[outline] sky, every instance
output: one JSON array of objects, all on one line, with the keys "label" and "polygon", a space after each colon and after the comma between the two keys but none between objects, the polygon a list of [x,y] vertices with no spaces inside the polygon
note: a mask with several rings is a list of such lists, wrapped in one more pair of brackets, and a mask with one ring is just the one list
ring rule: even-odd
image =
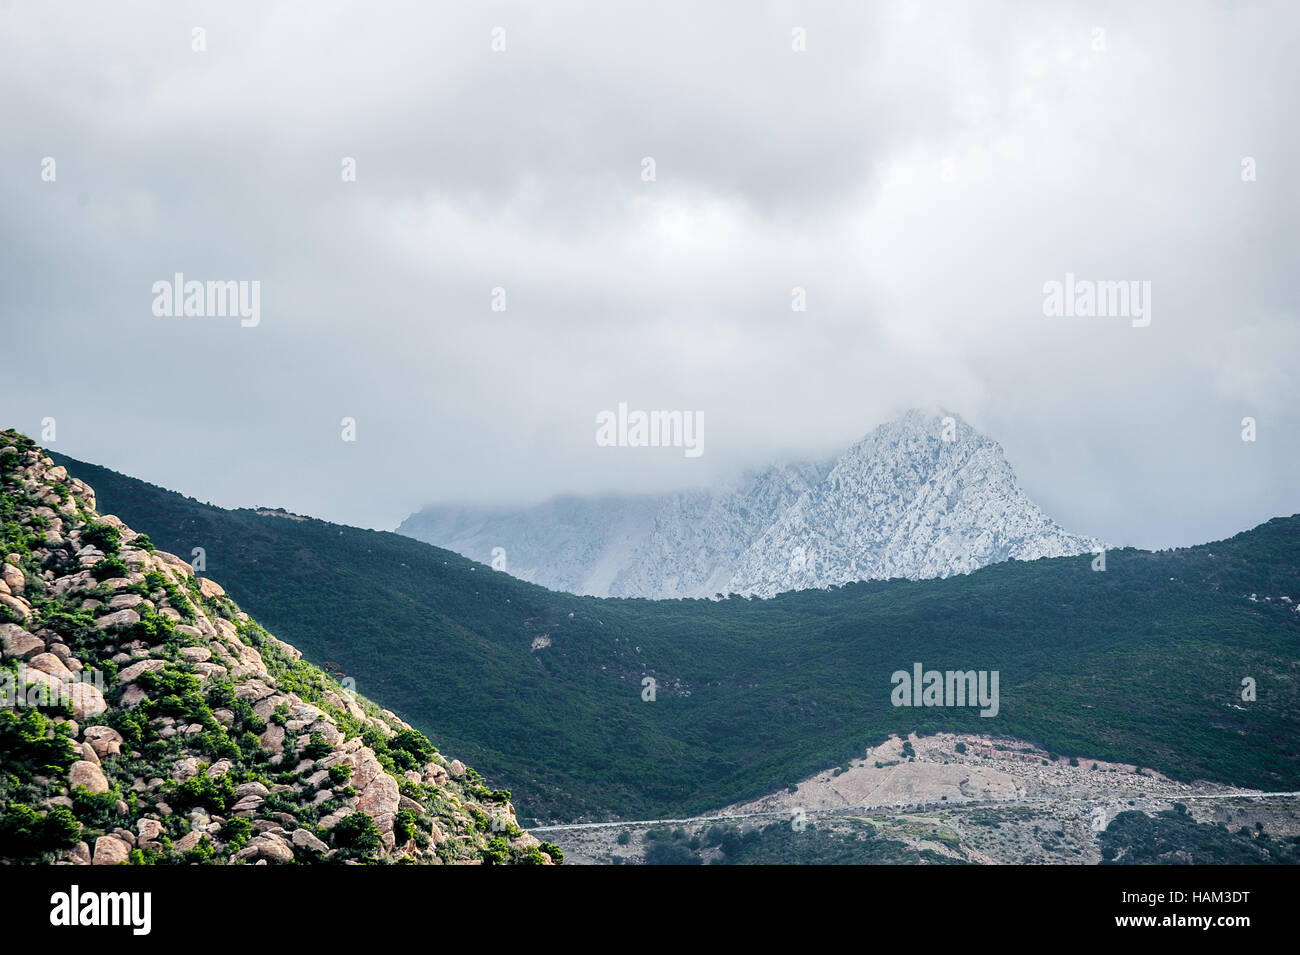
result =
[{"label": "sky", "polygon": [[[430,502],[532,502],[560,493],[625,493],[717,484],[761,463],[836,453],[910,407],[948,407],[1001,444],[1028,495],[1068,530],[1125,545],[1165,548],[1218,539],[1300,509],[1299,258],[1300,74],[1294,51],[1300,8],[1292,3],[545,3],[170,3],[0,3],[0,421],[57,450],[223,506],[275,506],[344,523],[387,529]],[[704,452],[597,444],[596,417],[619,406],[697,414]],[[159,316],[155,284],[184,280],[259,283],[256,322],[231,315]],[[1046,287],[1071,281],[1137,283],[1146,313],[1048,315]]]}]

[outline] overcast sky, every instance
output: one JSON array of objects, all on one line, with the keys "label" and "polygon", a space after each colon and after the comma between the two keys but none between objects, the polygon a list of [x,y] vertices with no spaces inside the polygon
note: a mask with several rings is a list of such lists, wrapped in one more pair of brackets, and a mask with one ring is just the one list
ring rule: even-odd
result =
[{"label": "overcast sky", "polygon": [[[56,419],[56,449],[225,506],[266,505],[382,529],[431,501],[533,501],[556,493],[664,489],[718,482],[764,460],[834,452],[911,406],[946,406],[1001,443],[1028,494],[1067,529],[1137,546],[1174,546],[1223,537],[1300,507],[1298,131],[1297,4],[689,3],[132,4],[12,2],[0,3],[0,422],[39,438],[42,418]],[[595,415],[618,406],[702,412],[705,452],[596,446]],[[260,320],[155,317],[153,285],[179,271],[188,279],[260,282]],[[1151,282],[1150,319],[1044,315],[1044,284],[1070,274],[1091,280]],[[1257,441],[1241,441],[1243,417],[1257,419]],[[341,440],[342,418],[356,418],[356,442]],[[806,288],[807,311],[792,310],[793,288]],[[355,158],[356,181],[343,181],[343,157]],[[493,311],[493,288],[505,289],[505,311]]]}]

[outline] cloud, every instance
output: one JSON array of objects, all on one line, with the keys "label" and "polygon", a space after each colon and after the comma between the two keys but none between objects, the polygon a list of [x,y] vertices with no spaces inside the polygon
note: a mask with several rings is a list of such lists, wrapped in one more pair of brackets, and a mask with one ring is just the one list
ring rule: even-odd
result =
[{"label": "cloud", "polygon": [[[948,405],[1002,442],[1030,494],[1069,529],[1146,547],[1195,543],[1298,509],[1295,253],[1297,138],[1290,116],[1297,76],[1287,41],[1300,17],[1290,5],[1016,5],[670,4],[624,10],[592,3],[380,6],[259,4],[165,5],[128,21],[99,6],[0,9],[0,95],[7,131],[0,143],[0,280],[4,280],[5,422],[34,433],[45,415],[59,420],[59,449],[225,505],[279,505],[341,521],[386,528],[433,499],[537,499],[550,493],[668,488],[720,480],[767,458],[834,451],[910,405]],[[706,454],[596,447],[594,415],[619,403],[705,413]],[[151,284],[180,271],[193,278],[261,281],[263,323],[153,318]],[[1087,279],[1152,281],[1153,323],[1045,317],[1042,286],[1070,272]],[[1260,419],[1256,444],[1238,438],[1244,415]],[[343,416],[358,419],[358,442],[339,440]],[[1240,180],[1245,156],[1257,160],[1258,181]],[[343,157],[356,159],[357,182],[341,181]],[[40,180],[45,156],[57,159],[57,181]],[[806,29],[807,52],[791,50],[793,28]],[[793,288],[805,289],[807,311],[791,311]],[[505,289],[507,310],[492,311],[493,288]],[[205,29],[205,52],[191,49],[194,27]]]}]

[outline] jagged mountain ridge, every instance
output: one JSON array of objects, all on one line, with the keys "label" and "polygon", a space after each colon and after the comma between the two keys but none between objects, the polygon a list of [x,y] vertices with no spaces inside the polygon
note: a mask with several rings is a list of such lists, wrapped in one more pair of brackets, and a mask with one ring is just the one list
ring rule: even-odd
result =
[{"label": "jagged mountain ridge", "polygon": [[507,862],[550,864],[563,856],[518,827],[508,792],[488,790],[476,772],[440,754],[419,731],[305,661],[299,651],[269,634],[235,605],[221,586],[112,516],[98,514],[94,491],[16,432],[0,432],[0,684],[7,705],[0,709],[0,862],[124,863]]},{"label": "jagged mountain ridge", "polygon": [[769,597],[784,591],[827,587],[858,580],[943,578],[1008,559],[1028,560],[1085,553],[1100,545],[1095,539],[1067,533],[1031,502],[1019,485],[998,444],[975,431],[955,414],[914,411],[879,427],[833,461],[775,465],[749,475],[730,487],[655,495],[592,498],[562,497],[533,507],[513,508],[432,506],[408,517],[396,531],[489,564],[504,554],[506,571],[549,588],[596,596],[671,598],[733,593]]}]

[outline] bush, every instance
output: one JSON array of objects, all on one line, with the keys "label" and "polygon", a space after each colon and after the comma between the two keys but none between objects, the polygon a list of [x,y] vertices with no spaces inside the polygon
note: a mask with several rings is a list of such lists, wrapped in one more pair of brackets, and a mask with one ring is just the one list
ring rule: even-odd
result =
[{"label": "bush", "polygon": [[12,709],[0,710],[0,754],[3,754],[8,772],[20,768],[32,773],[50,776],[63,776],[75,760],[73,745],[69,737],[66,723],[54,725],[54,736],[46,738],[51,722],[35,708],[26,708],[20,713]]},{"label": "bush", "polygon": [[335,764],[328,768],[329,778],[333,786],[340,786],[347,782],[351,775],[352,769],[349,765],[343,764]]},{"label": "bush", "polygon": [[313,761],[324,758],[332,753],[333,749],[321,732],[313,732],[310,737],[310,742],[302,751],[302,757]]},{"label": "bush", "polygon": [[504,837],[498,837],[488,841],[480,853],[484,864],[493,865],[505,864],[509,857],[509,850],[508,845]]},{"label": "bush", "polygon": [[564,858],[564,853],[559,847],[552,843],[548,842],[542,842],[539,847],[540,851],[549,856],[555,864],[563,864]]},{"label": "bush", "polygon": [[162,670],[146,671],[139,676],[139,684],[149,692],[150,701],[147,705],[150,716],[171,716],[195,722],[213,722],[211,712],[201,691],[201,682],[196,675],[173,666],[165,666]]},{"label": "bush", "polygon": [[129,570],[124,562],[116,557],[108,557],[97,562],[91,569],[91,573],[95,580],[100,582],[113,578],[124,578],[129,574]]},{"label": "bush", "polygon": [[660,840],[647,848],[644,859],[646,865],[698,865],[702,864],[699,856],[680,844]]},{"label": "bush", "polygon": [[71,794],[73,804],[72,812],[81,823],[92,828],[104,829],[117,822],[119,818],[117,811],[118,794],[112,791],[101,793],[92,793],[84,787],[78,785]]},{"label": "bush", "polygon": [[227,843],[231,852],[236,852],[245,846],[252,833],[253,828],[251,822],[245,817],[232,817],[225,822],[220,830],[221,839]]},{"label": "bush", "polygon": [[366,854],[379,849],[382,844],[382,838],[371,816],[367,813],[358,811],[353,813],[337,823],[331,831],[332,840],[336,848],[359,854]]},{"label": "bush", "polygon": [[215,849],[211,841],[205,834],[194,847],[186,855],[186,861],[191,863],[206,864],[212,862],[215,857]]},{"label": "bush", "polygon": [[103,552],[106,556],[115,556],[120,550],[120,533],[117,528],[107,524],[91,522],[81,531],[81,543],[92,545]]},{"label": "bush", "polygon": [[394,837],[397,845],[402,845],[412,838],[416,832],[417,820],[415,813],[410,810],[401,810],[396,813],[394,821]]},{"label": "bush", "polygon": [[620,845],[627,845],[630,843],[631,835],[629,830],[621,830],[617,837],[617,843]]},{"label": "bush", "polygon": [[26,804],[13,804],[0,818],[0,858],[22,862],[38,862],[47,854],[75,846],[80,838],[81,826],[69,808],[58,806],[43,814]]},{"label": "bush", "polygon": [[210,777],[205,767],[198,775],[179,784],[167,801],[175,808],[186,809],[199,806],[211,812],[224,815],[228,808],[235,803],[234,785],[228,775]]},{"label": "bush", "polygon": [[418,770],[431,760],[435,752],[434,746],[420,733],[413,730],[401,730],[387,741],[387,748],[398,771]]},{"label": "bush", "polygon": [[958,742],[955,747],[955,751],[959,754],[964,754],[967,750],[967,745],[963,742]]},{"label": "bush", "polygon": [[545,865],[545,856],[541,853],[537,847],[530,847],[519,856],[519,863],[525,865]]}]

